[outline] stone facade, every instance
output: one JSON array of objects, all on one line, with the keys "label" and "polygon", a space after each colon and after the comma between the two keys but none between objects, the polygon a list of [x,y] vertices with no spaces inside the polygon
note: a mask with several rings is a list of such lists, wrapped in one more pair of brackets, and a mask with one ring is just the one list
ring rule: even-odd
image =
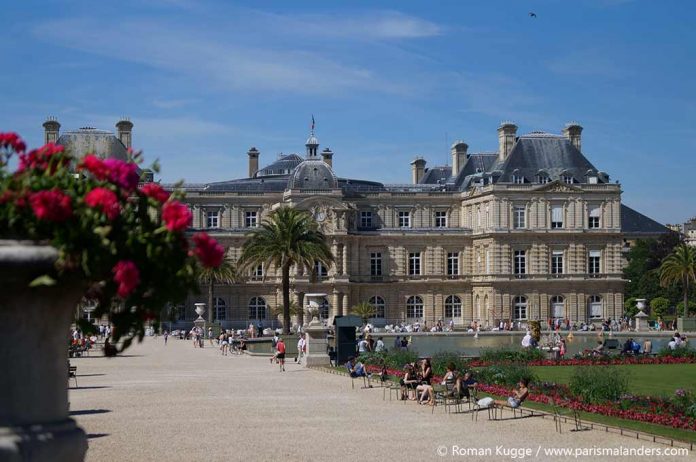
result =
[{"label": "stone facade", "polygon": [[[504,123],[499,130],[500,152],[469,154],[467,144],[458,141],[452,148],[453,166],[425,168],[426,161],[418,157],[413,163],[413,184],[393,185],[340,178],[333,173],[330,157],[324,156],[323,168],[318,169],[318,142],[312,133],[304,160],[298,155],[285,156],[265,168],[258,169],[259,150],[252,148],[249,153],[250,178],[186,187],[187,199],[194,216],[193,230],[204,229],[229,248],[229,258],[238,259],[246,234],[281,204],[311,212],[327,236],[337,262],[329,269],[297,270],[292,275],[291,288],[295,301],[302,307],[304,293],[327,293],[324,317],[346,314],[358,302],[369,301],[377,306],[381,322],[454,320],[455,324],[466,325],[473,321],[491,325],[500,321],[562,318],[580,322],[620,316],[623,310],[623,247],[621,189],[606,173],[596,170],[579,151],[581,126],[569,123],[562,136],[538,132],[518,137],[514,123]],[[271,309],[282,304],[279,273],[272,267],[252,272],[243,283],[215,288],[218,317],[225,326],[240,326],[260,320],[267,326],[271,320]],[[193,319],[193,304],[205,295],[192,295],[180,309],[181,321]]]}]

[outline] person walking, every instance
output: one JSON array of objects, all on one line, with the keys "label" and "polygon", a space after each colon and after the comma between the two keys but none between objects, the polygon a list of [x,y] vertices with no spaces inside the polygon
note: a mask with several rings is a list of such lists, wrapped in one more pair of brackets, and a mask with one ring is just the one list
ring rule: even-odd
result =
[{"label": "person walking", "polygon": [[279,363],[279,367],[280,371],[285,371],[285,358],[286,348],[283,340],[281,336],[278,341],[277,346],[276,344],[277,354],[276,359],[277,359]]},{"label": "person walking", "polygon": [[297,357],[295,358],[295,362],[302,364],[301,363],[303,356],[305,356],[306,352],[306,340],[304,334],[300,334],[297,345]]},{"label": "person walking", "polygon": [[166,329],[163,334],[164,340],[164,345],[166,346],[168,341],[169,333]]}]

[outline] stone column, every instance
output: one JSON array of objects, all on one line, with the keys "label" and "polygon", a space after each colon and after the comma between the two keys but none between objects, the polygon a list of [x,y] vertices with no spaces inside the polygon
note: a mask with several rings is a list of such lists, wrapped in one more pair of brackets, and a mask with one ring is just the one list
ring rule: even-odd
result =
[{"label": "stone column", "polygon": [[329,366],[330,362],[327,350],[328,345],[327,334],[329,329],[323,326],[321,322],[315,318],[305,327],[304,331],[306,335],[307,349],[306,361],[305,363],[306,367],[314,367]]}]

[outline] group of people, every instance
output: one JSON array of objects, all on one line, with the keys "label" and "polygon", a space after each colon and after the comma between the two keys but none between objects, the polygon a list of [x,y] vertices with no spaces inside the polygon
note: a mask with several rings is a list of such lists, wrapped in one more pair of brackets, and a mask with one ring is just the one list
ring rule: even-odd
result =
[{"label": "group of people", "polygon": [[[416,363],[409,363],[404,366],[404,375],[400,381],[401,389],[401,399],[417,401],[420,404],[424,404],[435,405],[435,394],[433,384],[433,375],[432,366],[429,358],[425,358]],[[449,363],[446,367],[446,373],[441,382],[450,396],[460,399],[470,399],[472,389],[476,387],[477,383],[470,371],[459,373],[453,363]]]},{"label": "group of people", "polygon": [[380,336],[376,342],[374,340],[370,334],[364,336],[360,336],[357,345],[358,354],[362,354],[370,352],[381,352],[386,351],[385,345],[382,337]]},{"label": "group of people", "polygon": [[[274,361],[279,365],[279,369],[281,372],[285,371],[286,347],[284,340],[276,333],[271,341],[273,352],[273,354],[269,361],[272,365]],[[307,341],[304,333],[300,333],[298,336],[297,349],[297,354],[293,361],[300,364],[307,353]]]}]

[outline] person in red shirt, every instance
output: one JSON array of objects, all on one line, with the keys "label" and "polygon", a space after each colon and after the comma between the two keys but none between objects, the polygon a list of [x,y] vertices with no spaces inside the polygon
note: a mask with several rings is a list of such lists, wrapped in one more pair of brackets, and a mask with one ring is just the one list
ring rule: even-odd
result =
[{"label": "person in red shirt", "polygon": [[284,342],[282,338],[279,338],[279,339],[276,345],[277,354],[276,357],[279,363],[280,371],[285,371],[285,367],[284,366],[285,362],[285,358],[286,348]]}]

